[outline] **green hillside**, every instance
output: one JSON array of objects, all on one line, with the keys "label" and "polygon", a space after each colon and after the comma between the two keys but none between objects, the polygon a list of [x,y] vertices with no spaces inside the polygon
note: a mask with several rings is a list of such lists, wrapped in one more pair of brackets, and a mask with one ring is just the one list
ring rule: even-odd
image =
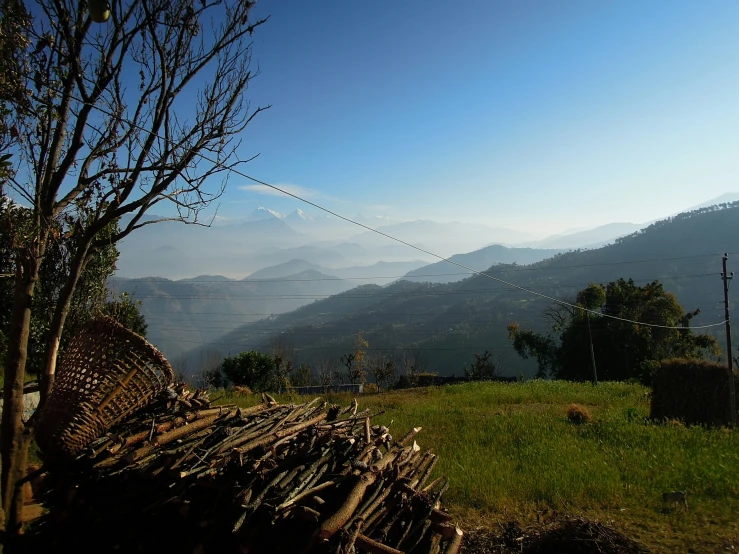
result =
[{"label": "green hillside", "polygon": [[[521,527],[536,526],[551,517],[579,516],[609,523],[656,554],[734,552],[739,546],[739,527],[735,515],[739,509],[739,434],[725,429],[710,429],[649,421],[649,393],[643,386],[614,382],[598,384],[534,380],[522,383],[477,383],[358,396],[360,407],[384,412],[376,421],[389,426],[394,436],[402,436],[413,427],[423,427],[417,439],[423,450],[430,448],[440,457],[431,478],[446,475],[452,484],[444,497],[448,509],[459,518],[468,533],[479,525],[492,535],[487,545],[502,543],[504,524],[515,520]],[[590,423],[576,425],[565,417],[572,402],[582,406],[592,415]],[[687,491],[688,510],[662,501],[664,491]],[[220,402],[256,403],[258,398],[225,396]],[[346,394],[327,399],[346,406],[352,401]],[[517,549],[477,549],[473,552],[521,552]],[[574,552],[565,548],[546,552]]]},{"label": "green hillside", "polygon": [[162,278],[126,279],[112,279],[110,285],[114,293],[126,292],[135,300],[141,300],[141,310],[149,324],[148,339],[160,349],[172,361],[195,346],[217,340],[220,336],[249,322],[259,320],[270,314],[289,312],[314,300],[350,289],[354,283],[308,269],[297,274],[273,279],[234,280],[219,276],[204,276],[193,279],[174,281]]},{"label": "green hillside", "polygon": [[[492,351],[506,374],[533,373],[534,364],[520,359],[509,344],[505,325],[513,321],[538,331],[546,331],[549,325],[541,313],[552,302],[483,276],[474,276],[459,282],[444,284],[397,282],[384,287],[372,286],[358,287],[328,299],[317,301],[291,313],[246,325],[201,348],[217,349],[230,352],[264,347],[275,334],[296,347],[300,360],[309,361],[322,354],[339,355],[352,346],[354,334],[361,331],[374,351],[386,353],[406,349],[418,349],[424,352],[429,369],[444,374],[460,373],[463,366],[471,361],[475,352]],[[691,323],[696,326],[723,321],[723,295],[720,277],[722,252],[730,252],[730,268],[739,249],[735,238],[739,233],[739,202],[689,212],[658,223],[603,248],[565,253],[529,266],[499,265],[488,269],[488,275],[554,298],[569,299],[591,282],[604,283],[623,277],[643,284],[657,279],[664,283],[667,290],[675,293],[686,310],[703,310]],[[720,338],[724,329],[712,329]]]}]

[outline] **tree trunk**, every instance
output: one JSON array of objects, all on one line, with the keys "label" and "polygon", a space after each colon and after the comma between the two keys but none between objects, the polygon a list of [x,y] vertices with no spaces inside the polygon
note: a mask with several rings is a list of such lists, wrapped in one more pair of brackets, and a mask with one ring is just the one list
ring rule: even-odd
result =
[{"label": "tree trunk", "polygon": [[23,254],[25,259],[17,261],[14,301],[6,360],[3,396],[4,402],[0,424],[0,451],[2,466],[0,477],[0,490],[2,497],[2,506],[6,521],[6,531],[12,534],[18,530],[20,522],[20,510],[22,506],[22,495],[14,495],[16,481],[23,477],[28,446],[30,442],[28,435],[24,435],[24,425],[22,420],[23,400],[23,390],[31,316],[31,308],[35,284],[38,278],[40,258],[36,249],[30,249]]},{"label": "tree trunk", "polygon": [[89,244],[80,246],[75,257],[72,261],[69,274],[57,302],[48,333],[48,340],[46,348],[46,357],[45,370],[40,382],[40,399],[37,412],[41,412],[53,387],[60,341],[65,322],[70,309],[72,299],[76,286],[87,263],[94,252],[90,252]]}]

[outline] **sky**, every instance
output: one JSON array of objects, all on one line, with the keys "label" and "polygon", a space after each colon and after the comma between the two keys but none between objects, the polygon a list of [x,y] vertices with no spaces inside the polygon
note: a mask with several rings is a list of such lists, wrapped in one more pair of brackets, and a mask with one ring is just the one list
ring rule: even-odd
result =
[{"label": "sky", "polygon": [[[732,0],[683,1],[679,0],[622,1],[494,0],[360,2],[353,0],[260,0],[253,15],[271,19],[254,34],[253,62],[261,71],[246,93],[253,106],[272,105],[242,133],[241,157],[260,156],[242,168],[249,175],[294,192],[349,217],[379,215],[395,218],[469,221],[545,234],[617,221],[640,223],[667,216],[727,192],[739,191],[739,143],[739,2]],[[220,216],[236,220],[260,205],[282,212],[311,208],[233,175],[219,209]]]}]

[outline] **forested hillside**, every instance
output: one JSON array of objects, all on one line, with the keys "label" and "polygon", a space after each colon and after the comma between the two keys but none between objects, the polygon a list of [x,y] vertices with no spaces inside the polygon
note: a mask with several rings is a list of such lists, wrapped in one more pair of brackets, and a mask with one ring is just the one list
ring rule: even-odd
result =
[{"label": "forested hillside", "polygon": [[[311,361],[323,355],[337,357],[351,347],[355,334],[360,330],[374,352],[391,353],[409,349],[423,351],[429,369],[444,374],[459,373],[473,358],[474,353],[489,349],[507,374],[534,373],[534,364],[520,360],[509,343],[506,326],[513,321],[538,331],[546,331],[549,325],[541,312],[551,304],[550,300],[511,287],[500,281],[477,275],[456,283],[441,284],[398,282],[385,287],[373,286],[358,287],[328,299],[318,301],[293,312],[246,325],[190,353],[193,360],[205,349],[234,353],[246,349],[265,348],[271,338],[280,334],[282,342],[292,344],[300,360]],[[691,321],[694,326],[723,321],[721,255],[728,251],[730,268],[739,257],[739,247],[735,238],[739,232],[739,202],[697,210],[656,223],[641,231],[600,249],[565,253],[529,266],[498,265],[486,272],[492,277],[559,299],[570,299],[591,282],[604,283],[620,278],[632,279],[640,284],[656,280],[663,282],[667,290],[675,293],[686,310],[701,309],[701,313]],[[724,328],[714,328],[713,332],[720,337]]]},{"label": "forested hillside", "polygon": [[116,293],[127,292],[133,300],[141,300],[141,310],[150,327],[150,340],[171,360],[198,345],[212,341],[246,323],[259,320],[271,314],[289,312],[316,299],[342,292],[355,286],[354,282],[344,280],[309,269],[293,275],[271,279],[233,280],[220,276],[203,276],[192,279],[175,281],[162,278],[124,279],[112,279],[109,286]]}]

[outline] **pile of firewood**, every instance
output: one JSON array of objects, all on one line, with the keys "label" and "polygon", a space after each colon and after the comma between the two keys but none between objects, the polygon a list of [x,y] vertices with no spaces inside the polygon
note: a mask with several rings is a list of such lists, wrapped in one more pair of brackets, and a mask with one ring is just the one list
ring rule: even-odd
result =
[{"label": "pile of firewood", "polygon": [[93,443],[77,460],[56,466],[47,459],[47,490],[45,501],[50,511],[30,530],[28,548],[54,552],[69,549],[100,552],[256,553],[265,552],[387,553],[404,552],[457,553],[463,535],[449,514],[440,509],[440,498],[449,485],[446,478],[429,479],[438,458],[429,451],[422,451],[414,439],[420,427],[395,440],[387,427],[373,425],[370,411],[358,412],[355,400],[350,407],[328,406],[317,399],[300,405],[279,404],[267,395],[260,405],[243,409],[233,405],[213,406],[205,393],[190,393],[183,387],[168,391],[154,404],[128,418]]}]

